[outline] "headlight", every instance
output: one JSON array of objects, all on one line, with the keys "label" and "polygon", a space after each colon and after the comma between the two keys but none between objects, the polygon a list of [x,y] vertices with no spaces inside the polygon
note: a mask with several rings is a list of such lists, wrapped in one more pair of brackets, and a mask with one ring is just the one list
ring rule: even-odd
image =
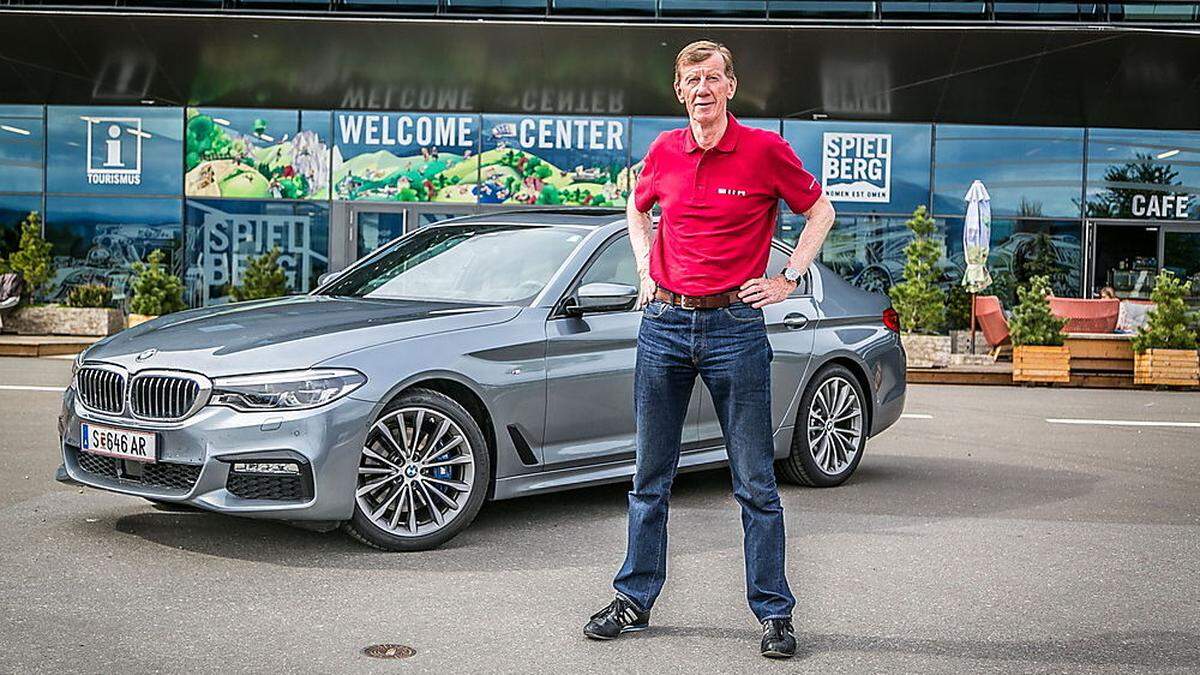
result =
[{"label": "headlight", "polygon": [[86,349],[80,351],[72,363],[71,378],[69,386],[71,388],[76,388],[76,377],[78,372],[83,365]]},{"label": "headlight", "polygon": [[210,402],[215,405],[223,405],[246,412],[305,409],[321,406],[346,395],[366,382],[366,377],[356,371],[345,369],[319,369],[317,370],[289,371],[277,373],[217,378],[213,380],[213,389]]}]

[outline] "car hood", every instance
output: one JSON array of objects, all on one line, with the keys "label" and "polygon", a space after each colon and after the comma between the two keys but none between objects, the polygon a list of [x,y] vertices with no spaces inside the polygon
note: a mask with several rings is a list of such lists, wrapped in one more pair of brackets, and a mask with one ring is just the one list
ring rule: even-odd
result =
[{"label": "car hood", "polygon": [[[454,303],[319,296],[294,296],[204,308],[164,316],[101,340],[86,352],[86,360],[114,363],[134,372],[145,369],[170,368],[198,372],[211,377],[304,368],[344,353],[397,340],[500,323],[516,318],[521,307]],[[157,352],[138,361],[137,356],[152,349]]]}]

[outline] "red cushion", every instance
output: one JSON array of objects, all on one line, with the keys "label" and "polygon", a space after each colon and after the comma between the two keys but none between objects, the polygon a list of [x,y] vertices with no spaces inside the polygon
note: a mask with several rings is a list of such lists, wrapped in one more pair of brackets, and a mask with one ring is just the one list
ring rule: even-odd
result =
[{"label": "red cushion", "polygon": [[1115,331],[1119,310],[1120,301],[1114,298],[1090,299],[1051,297],[1049,301],[1052,314],[1060,318],[1069,319],[1063,329],[1066,332],[1089,333],[1110,333]]}]

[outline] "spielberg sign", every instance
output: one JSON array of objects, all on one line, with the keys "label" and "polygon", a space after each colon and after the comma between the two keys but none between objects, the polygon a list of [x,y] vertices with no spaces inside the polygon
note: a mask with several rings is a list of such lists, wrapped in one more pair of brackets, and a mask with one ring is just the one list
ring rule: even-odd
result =
[{"label": "spielberg sign", "polygon": [[191,206],[203,212],[199,259],[194,261],[202,271],[203,279],[196,301],[206,305],[210,302],[212,290],[241,283],[251,256],[262,254],[277,246],[282,250],[278,260],[285,273],[290,287],[295,290],[304,291],[312,287],[314,264],[327,265],[327,256],[314,248],[312,218],[307,215],[275,214],[248,214],[228,213],[204,204],[196,203]]},{"label": "spielberg sign", "polygon": [[825,193],[831,201],[841,201],[885,203],[890,201],[890,183],[892,156],[892,134],[824,132],[822,142],[822,183]]}]

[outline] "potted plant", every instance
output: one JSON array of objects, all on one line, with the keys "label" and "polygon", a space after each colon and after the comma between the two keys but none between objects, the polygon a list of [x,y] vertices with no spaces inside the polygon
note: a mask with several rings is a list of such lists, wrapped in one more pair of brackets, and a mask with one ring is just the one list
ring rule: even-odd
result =
[{"label": "potted plant", "polygon": [[894,285],[889,291],[893,305],[899,316],[902,329],[901,338],[909,367],[946,366],[950,361],[951,341],[949,335],[938,335],[946,319],[946,294],[938,284],[940,273],[936,266],[942,255],[941,246],[933,237],[936,227],[935,221],[927,215],[926,207],[920,205],[905,224],[915,237],[904,249],[906,260],[903,272],[903,281]]},{"label": "potted plant", "polygon": [[1064,335],[1062,329],[1066,322],[1051,313],[1048,297],[1050,290],[1049,276],[1037,275],[1031,278],[1028,286],[1018,288],[1019,303],[1014,307],[1009,326],[1013,350],[1013,380],[1023,382],[1069,382],[1069,350],[1064,344]]},{"label": "potted plant", "polygon": [[21,224],[18,248],[10,255],[6,264],[8,269],[21,275],[24,282],[26,299],[30,301],[36,296],[38,291],[51,279],[54,273],[51,256],[52,245],[43,238],[40,214],[34,210],[28,214]]},{"label": "potted plant", "polygon": [[1147,320],[1138,330],[1132,341],[1134,356],[1134,383],[1138,384],[1200,386],[1200,361],[1197,350],[1197,335],[1192,326],[1195,314],[1189,311],[1185,300],[1190,290],[1190,283],[1180,281],[1170,270],[1162,270],[1157,278],[1150,298],[1156,305],[1148,314]]},{"label": "potted plant", "polygon": [[289,290],[286,274],[278,260],[282,250],[276,245],[269,251],[260,256],[249,258],[246,271],[242,275],[242,284],[232,287],[230,294],[234,301],[241,301],[279,297],[287,294]]},{"label": "potted plant", "polygon": [[130,304],[131,312],[128,319],[128,326],[132,327],[161,315],[185,309],[186,305],[183,300],[183,283],[179,278],[167,272],[163,264],[164,254],[161,249],[156,249],[148,255],[146,261],[133,263],[132,297]]}]

